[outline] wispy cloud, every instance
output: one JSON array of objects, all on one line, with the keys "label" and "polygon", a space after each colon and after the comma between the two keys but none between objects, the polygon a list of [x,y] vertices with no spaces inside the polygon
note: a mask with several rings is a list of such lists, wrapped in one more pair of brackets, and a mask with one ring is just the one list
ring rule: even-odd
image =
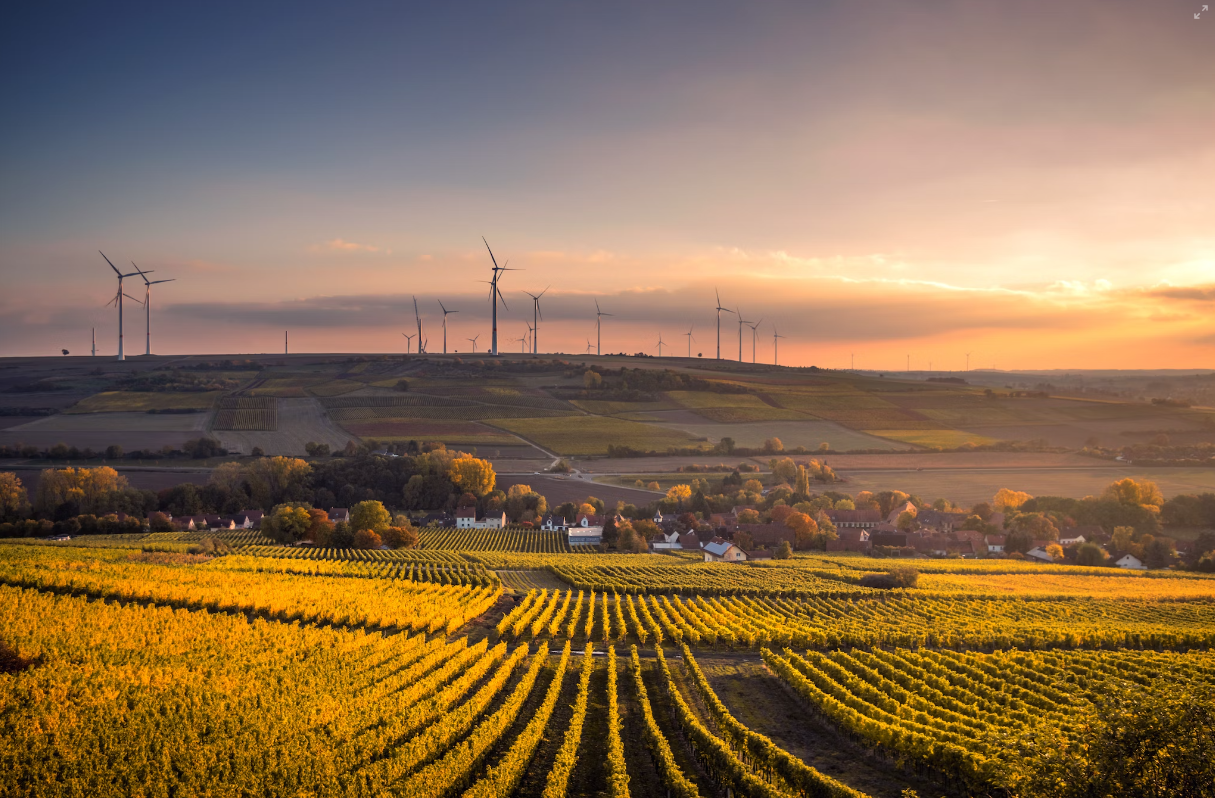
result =
[{"label": "wispy cloud", "polygon": [[370,253],[391,255],[393,250],[368,244],[362,244],[345,240],[340,238],[335,238],[319,244],[314,244],[309,247],[309,251],[316,253]]}]

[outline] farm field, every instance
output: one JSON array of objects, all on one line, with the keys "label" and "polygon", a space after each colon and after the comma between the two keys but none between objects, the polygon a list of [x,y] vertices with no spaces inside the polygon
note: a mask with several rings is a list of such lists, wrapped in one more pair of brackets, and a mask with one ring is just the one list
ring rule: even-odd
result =
[{"label": "farm field", "polygon": [[[96,796],[242,789],[264,795],[549,795],[598,796],[610,779],[627,779],[631,795],[819,795],[847,798],[988,794],[1021,795],[1025,759],[1004,741],[1030,731],[1075,735],[1093,707],[1113,691],[1182,693],[1215,685],[1215,579],[1002,562],[926,562],[920,588],[887,591],[861,587],[849,580],[884,563],[869,558],[816,556],[762,566],[699,563],[676,557],[536,551],[546,535],[518,530],[423,530],[424,547],[404,552],[269,546],[253,532],[230,533],[235,553],[215,558],[146,551],[147,541],[97,537],[96,546],[0,544],[0,638],[15,652],[0,688],[11,721],[0,730],[6,773],[35,795],[61,794],[49,785],[89,780]],[[1043,588],[1008,594],[998,580],[1015,578]],[[165,533],[163,552],[189,535]],[[900,757],[916,763],[910,770],[891,764]],[[53,745],[41,730],[56,725]]]},{"label": "farm field", "polygon": [[200,431],[205,429],[211,414],[207,412],[176,413],[115,412],[80,414],[65,414],[45,417],[8,429],[13,433],[63,433],[117,431],[153,432]]},{"label": "farm field", "polygon": [[1186,493],[1215,492],[1215,470],[1198,468],[1140,468],[1117,464],[1069,467],[975,468],[937,468],[921,470],[852,469],[835,465],[835,458],[827,457],[837,474],[846,481],[838,488],[852,494],[862,490],[877,491],[896,489],[921,496],[942,497],[965,505],[988,500],[1001,488],[1023,491],[1036,495],[1079,497],[1099,494],[1109,482],[1126,477],[1146,478],[1156,483],[1166,497]]},{"label": "farm field", "polygon": [[809,450],[817,449],[825,441],[833,450],[874,449],[908,449],[908,442],[887,440],[874,434],[848,429],[833,422],[809,419],[802,415],[802,420],[791,420],[760,421],[748,423],[715,423],[668,421],[663,422],[668,427],[681,430],[695,437],[707,437],[716,444],[723,437],[731,437],[738,446],[758,448],[769,438],[778,438],[786,448],[804,447]]},{"label": "farm field", "polygon": [[692,446],[698,444],[694,437],[680,431],[603,416],[569,416],[547,419],[525,418],[508,418],[491,419],[486,422],[518,435],[558,454],[575,455],[605,454],[609,444],[631,446],[641,449],[655,449],[661,451],[673,446]]},{"label": "farm field", "polygon": [[277,429],[273,431],[243,431],[214,429],[213,436],[227,449],[247,454],[256,446],[261,447],[267,455],[285,455],[302,456],[306,455],[305,446],[308,442],[326,443],[334,450],[343,448],[353,437],[334,423],[327,415],[316,398],[279,398],[277,402]]},{"label": "farm field", "polygon": [[979,445],[986,445],[995,443],[997,439],[959,430],[918,430],[866,430],[868,434],[878,437],[925,448],[957,448],[968,444]]},{"label": "farm field", "polygon": [[148,410],[181,409],[210,410],[223,393],[218,391],[173,393],[161,392],[110,391],[92,395],[81,400],[64,412],[71,414],[144,412]]}]

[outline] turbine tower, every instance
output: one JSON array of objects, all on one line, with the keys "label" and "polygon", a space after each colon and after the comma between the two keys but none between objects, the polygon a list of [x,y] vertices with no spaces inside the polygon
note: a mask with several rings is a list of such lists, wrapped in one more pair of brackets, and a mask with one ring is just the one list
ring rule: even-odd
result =
[{"label": "turbine tower", "polygon": [[717,314],[717,359],[720,360],[721,356],[720,324],[721,320],[720,315],[722,311],[731,312],[736,312],[732,310],[721,306],[719,292],[715,288],[715,292],[717,296],[717,304],[716,308]]},{"label": "turbine tower", "polygon": [[411,354],[411,345],[412,339],[417,335],[410,335],[403,333],[402,334],[407,340],[407,354]]},{"label": "turbine tower", "polygon": [[760,321],[753,325],[748,323],[752,330],[753,336],[753,364],[756,363],[756,347],[757,331],[758,327],[762,325],[762,317]]},{"label": "turbine tower", "polygon": [[117,306],[119,316],[118,333],[118,348],[117,361],[125,361],[124,351],[123,338],[124,325],[123,318],[123,297],[131,298],[134,301],[139,301],[132,297],[123,293],[123,279],[141,273],[137,272],[126,274],[121,273],[104,254],[105,253],[98,251],[111,267],[118,277],[118,289],[115,298],[112,302]]},{"label": "turbine tower", "polygon": [[586,354],[590,354],[592,349],[592,347],[591,343],[588,338],[587,341],[587,349],[585,353]]},{"label": "turbine tower", "polygon": [[779,365],[778,360],[778,339],[786,337],[779,335],[774,325],[774,365]]},{"label": "turbine tower", "polygon": [[597,315],[596,322],[597,335],[596,348],[596,354],[601,356],[601,318],[604,316],[611,316],[615,314],[606,313],[601,311],[596,300],[595,301]]},{"label": "turbine tower", "polygon": [[510,270],[505,266],[499,267],[488,243],[483,236],[483,241],[487,246],[493,265],[493,277],[490,283],[490,300],[493,306],[492,315],[492,327],[491,354],[496,356],[498,352],[497,339],[497,300],[501,299],[505,309],[509,309],[498,287],[498,281],[503,271]]},{"label": "turbine tower", "polygon": [[658,357],[661,358],[662,356],[662,346],[664,345],[664,341],[662,339],[661,333],[660,333],[657,344],[658,348]]},{"label": "turbine tower", "polygon": [[132,261],[132,265],[139,272],[145,283],[145,298],[144,302],[146,318],[146,355],[151,355],[150,344],[150,285],[175,281],[175,278],[153,281],[148,281],[146,273],[139,269]]},{"label": "turbine tower", "polygon": [[533,322],[531,329],[533,333],[532,340],[532,354],[538,354],[538,336],[535,331],[538,331],[538,321],[543,319],[542,314],[539,309],[539,300],[549,289],[551,285],[543,290],[539,295],[534,295],[529,292],[524,292],[533,299],[534,305],[534,313]]},{"label": "turbine tower", "polygon": [[473,353],[476,353],[476,349],[477,341],[479,338],[479,334],[471,338],[465,339],[471,341],[473,345]]},{"label": "turbine tower", "polygon": [[460,312],[453,310],[447,310],[443,305],[441,301],[439,302],[443,315],[443,353],[447,355],[447,332],[446,319],[448,314]]},{"label": "turbine tower", "polygon": [[743,340],[743,325],[748,325],[752,322],[743,319],[740,308],[737,312],[739,324],[739,349],[738,362],[743,362],[742,346]]},{"label": "turbine tower", "polygon": [[95,330],[95,326],[92,329],[92,357],[96,357],[96,345]]},{"label": "turbine tower", "polygon": [[525,322],[528,330],[526,338],[529,347],[532,351],[533,354],[536,354],[535,345],[535,336],[536,328]]},{"label": "turbine tower", "polygon": [[691,358],[691,343],[695,340],[692,332],[694,328],[694,323],[689,329],[689,331],[683,334],[688,338],[688,357]]}]

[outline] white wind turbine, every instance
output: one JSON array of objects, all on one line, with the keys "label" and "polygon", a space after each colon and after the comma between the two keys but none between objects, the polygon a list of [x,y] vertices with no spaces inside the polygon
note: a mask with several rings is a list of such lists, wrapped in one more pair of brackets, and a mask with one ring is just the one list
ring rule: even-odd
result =
[{"label": "white wind turbine", "polygon": [[476,349],[477,341],[479,338],[479,334],[471,338],[466,339],[472,343],[473,347],[473,353],[476,353]]},{"label": "white wind turbine", "polygon": [[145,298],[144,302],[146,318],[146,355],[151,355],[150,344],[150,285],[175,281],[175,278],[152,281],[148,280],[145,272],[139,269],[132,261],[132,265],[141,276],[145,283]]},{"label": "white wind turbine", "polygon": [[449,310],[444,307],[441,301],[439,302],[443,315],[443,353],[447,355],[447,326],[446,319],[448,314],[460,312],[455,310]]},{"label": "white wind turbine", "polygon": [[490,285],[490,300],[492,304],[492,331],[491,354],[498,355],[497,336],[497,300],[501,298],[504,308],[509,309],[498,287],[498,281],[502,272],[509,270],[506,266],[499,267],[490,247],[483,235],[483,241],[487,246],[493,265],[493,277],[491,281],[487,281]]},{"label": "white wind turbine", "polygon": [[601,356],[601,318],[604,316],[611,316],[615,314],[606,313],[601,311],[596,300],[595,299],[596,313],[597,313],[596,320],[597,339],[596,342],[596,354]]},{"label": "white wind turbine", "polygon": [[733,313],[734,311],[730,309],[722,307],[719,292],[715,288],[715,292],[717,296],[717,304],[716,308],[717,316],[717,359],[721,360],[721,349],[720,326],[721,319],[720,315],[722,311]]},{"label": "white wind turbine", "polygon": [[756,347],[757,331],[759,326],[762,325],[762,317],[761,320],[753,325],[748,323],[752,330],[753,336],[753,365],[756,361]]},{"label": "white wind turbine", "polygon": [[779,335],[774,325],[774,331],[773,335],[774,339],[774,365],[779,365],[778,360],[778,339],[787,337],[785,336]]},{"label": "white wind turbine", "polygon": [[587,341],[587,348],[585,354],[590,354],[593,348],[591,343],[588,338]]},{"label": "white wind turbine", "polygon": [[552,286],[548,286],[538,295],[534,295],[529,292],[524,292],[533,299],[534,305],[534,315],[533,322],[530,328],[533,334],[532,339],[532,354],[538,354],[538,321],[544,319],[539,308],[539,300],[547,291]]},{"label": "white wind turbine", "polygon": [[117,361],[125,361],[124,348],[124,342],[123,297],[130,298],[134,301],[140,301],[123,293],[123,278],[143,273],[138,271],[126,274],[121,273],[99,249],[99,252],[111,267],[118,277],[118,289],[115,298],[111,302],[116,305],[119,314],[118,333],[118,348]]},{"label": "white wind turbine", "polygon": [[410,354],[412,351],[411,347],[411,343],[413,339],[417,335],[411,335],[403,333],[402,334],[407,340],[407,354]]},{"label": "white wind turbine", "polygon": [[688,357],[691,358],[691,343],[695,340],[693,334],[694,324],[688,329],[690,330],[682,335],[686,336],[688,339]]},{"label": "white wind turbine", "polygon": [[664,344],[660,331],[657,344],[658,350],[658,357],[661,358],[662,356],[662,347]]},{"label": "white wind turbine", "polygon": [[413,302],[415,310],[415,318],[417,326],[417,335],[419,342],[419,354],[424,353],[425,351],[425,340],[422,333],[422,327],[416,297],[415,295],[413,298]]},{"label": "white wind turbine", "polygon": [[743,325],[748,325],[752,323],[742,318],[741,310],[737,311],[739,326],[739,349],[738,362],[743,362],[742,346],[743,342]]}]

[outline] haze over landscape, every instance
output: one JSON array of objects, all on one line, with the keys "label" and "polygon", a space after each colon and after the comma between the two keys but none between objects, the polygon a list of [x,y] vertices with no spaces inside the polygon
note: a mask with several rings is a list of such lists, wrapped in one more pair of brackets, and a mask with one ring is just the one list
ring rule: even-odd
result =
[{"label": "haze over landscape", "polygon": [[1004,369],[1198,367],[1210,363],[1215,163],[1215,63],[1208,20],[1193,20],[1189,2],[1162,2],[981,3],[821,3],[767,7],[722,3],[593,7],[564,5],[309,8],[285,4],[63,10],[38,4],[14,10],[1,55],[8,122],[0,132],[1,355],[83,353],[96,326],[101,353],[114,353],[114,314],[102,308],[112,289],[97,251],[180,280],[159,294],[160,353],[280,352],[282,329],[292,328],[295,352],[397,352],[417,294],[426,317],[437,317],[436,298],[461,311],[451,321],[461,340],[488,326],[482,234],[518,271],[505,279],[505,335],[523,335],[527,291],[552,287],[546,313],[551,350],[580,353],[593,333],[593,298],[616,316],[605,330],[605,352],[654,352],[659,332],[669,341],[695,323],[699,350],[708,354],[713,288],[768,329],[758,358],[771,362],[770,321],[780,327],[787,364],[885,369],[962,369],[969,350],[972,364]]}]

